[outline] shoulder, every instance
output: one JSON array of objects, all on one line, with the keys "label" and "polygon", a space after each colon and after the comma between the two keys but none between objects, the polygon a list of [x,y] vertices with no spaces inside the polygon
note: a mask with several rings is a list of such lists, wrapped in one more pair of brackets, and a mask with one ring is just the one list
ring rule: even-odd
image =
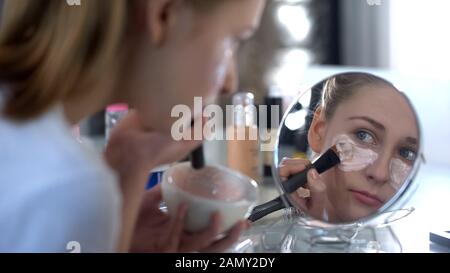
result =
[{"label": "shoulder", "polygon": [[77,143],[60,113],[51,112],[38,119],[22,124],[15,124],[0,117],[0,188],[0,229],[3,233],[0,237],[0,251],[51,252],[65,251],[68,241],[78,241],[86,251],[92,252],[113,250],[119,227],[120,195],[117,179],[114,174],[106,165],[99,154]]},{"label": "shoulder", "polygon": [[15,194],[25,194],[38,188],[54,186],[58,184],[66,184],[68,180],[72,181],[81,176],[97,183],[109,181],[116,184],[116,179],[114,173],[103,160],[99,153],[77,142],[72,135],[69,127],[64,120],[60,111],[54,110],[34,120],[24,123],[17,124],[6,120],[0,117],[0,173],[0,198],[4,193]]},{"label": "shoulder", "polygon": [[19,197],[18,202],[9,202],[10,206],[6,211],[0,211],[0,225],[4,231],[0,242],[0,250],[27,252],[64,252],[69,242],[77,241],[85,252],[108,252],[114,250],[120,226],[120,212],[121,202],[116,185],[110,182],[97,180],[97,174],[88,170],[80,172],[73,176],[59,179],[58,183],[40,183],[41,187],[29,192],[24,196]]}]

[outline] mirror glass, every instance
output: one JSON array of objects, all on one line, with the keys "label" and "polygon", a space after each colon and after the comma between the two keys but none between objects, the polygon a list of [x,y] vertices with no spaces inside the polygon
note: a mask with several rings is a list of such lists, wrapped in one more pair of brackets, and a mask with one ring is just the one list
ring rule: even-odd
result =
[{"label": "mirror glass", "polygon": [[348,224],[370,219],[393,208],[409,188],[419,167],[421,151],[421,134],[418,119],[413,107],[404,93],[396,88],[394,83],[372,74],[352,72],[332,76],[318,83],[298,97],[287,110],[280,125],[274,159],[273,174],[278,187],[285,197],[285,204],[293,207],[306,217],[324,222],[335,224]]}]

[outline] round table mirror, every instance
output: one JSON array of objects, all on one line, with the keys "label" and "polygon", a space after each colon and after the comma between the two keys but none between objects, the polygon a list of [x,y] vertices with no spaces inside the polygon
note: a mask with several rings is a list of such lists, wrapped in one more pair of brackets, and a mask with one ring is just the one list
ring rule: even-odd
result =
[{"label": "round table mirror", "polygon": [[295,99],[285,113],[279,128],[272,169],[276,185],[280,192],[280,197],[256,207],[249,219],[256,221],[273,212],[282,209],[294,216],[296,223],[308,228],[317,227],[341,232],[347,228],[360,227],[366,225],[385,225],[407,215],[412,211],[401,208],[414,192],[418,184],[413,181],[422,160],[422,140],[419,119],[407,96],[390,81],[372,74],[356,72],[349,72],[332,76],[318,83]]}]

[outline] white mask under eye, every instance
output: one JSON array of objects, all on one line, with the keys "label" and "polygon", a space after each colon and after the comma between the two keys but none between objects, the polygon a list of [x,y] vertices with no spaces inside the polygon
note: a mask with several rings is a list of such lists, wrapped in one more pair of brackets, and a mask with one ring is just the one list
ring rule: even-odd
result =
[{"label": "white mask under eye", "polygon": [[394,189],[399,190],[403,184],[406,180],[412,168],[411,166],[407,164],[403,161],[397,158],[395,158],[391,160],[390,165],[390,172],[391,184]]},{"label": "white mask under eye", "polygon": [[345,172],[353,172],[362,170],[371,165],[377,160],[378,154],[371,149],[363,148],[359,146],[347,135],[340,135],[335,137],[333,141],[339,154],[341,162],[339,169]]}]

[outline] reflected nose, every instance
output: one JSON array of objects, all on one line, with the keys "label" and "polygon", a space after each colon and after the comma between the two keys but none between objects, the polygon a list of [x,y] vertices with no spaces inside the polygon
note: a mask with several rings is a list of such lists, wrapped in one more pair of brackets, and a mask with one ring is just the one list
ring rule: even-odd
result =
[{"label": "reflected nose", "polygon": [[235,93],[238,87],[238,78],[237,65],[235,57],[235,55],[234,55],[230,58],[229,59],[227,69],[223,85],[220,93],[225,95],[229,95]]},{"label": "reflected nose", "polygon": [[369,180],[378,183],[385,183],[389,181],[390,177],[390,167],[389,165],[391,157],[388,153],[384,153],[384,155],[381,154],[375,162],[367,168],[366,172]]}]

